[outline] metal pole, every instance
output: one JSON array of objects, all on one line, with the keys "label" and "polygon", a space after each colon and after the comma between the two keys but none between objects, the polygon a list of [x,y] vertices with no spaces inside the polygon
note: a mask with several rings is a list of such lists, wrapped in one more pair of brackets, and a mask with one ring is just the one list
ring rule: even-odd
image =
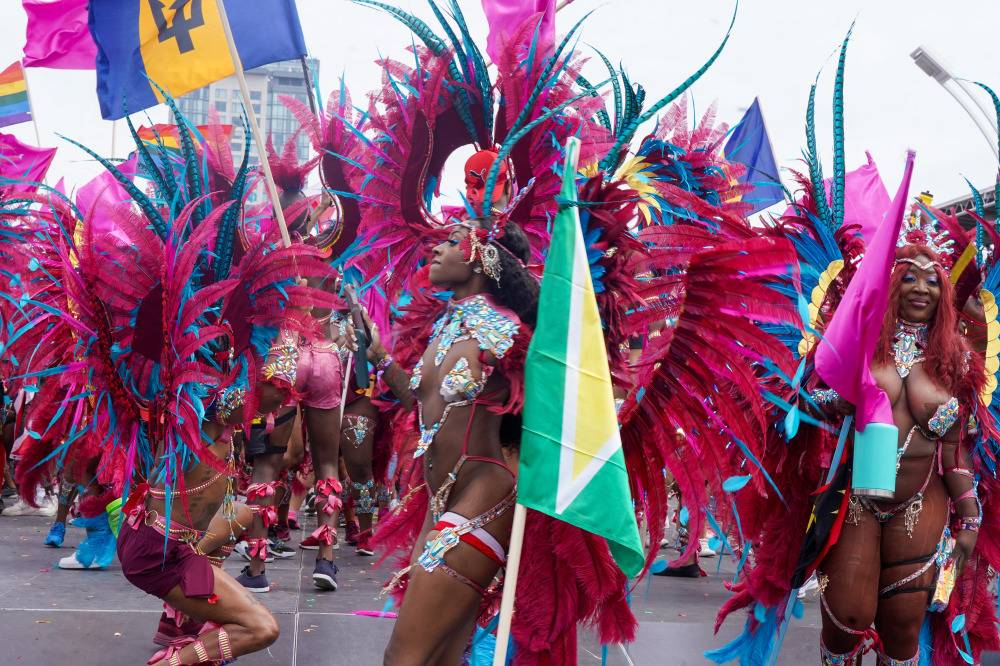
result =
[{"label": "metal pole", "polygon": [[983,120],[969,107],[968,103],[946,84],[948,82],[941,82],[941,86],[951,95],[973,121],[987,142],[991,151],[996,159],[1000,160],[1000,152],[996,140],[996,136],[990,133],[989,126],[984,125]]},{"label": "metal pole", "polygon": [[313,86],[313,82],[311,73],[306,56],[302,56],[301,61],[305,85],[307,92],[311,111],[315,116],[317,113],[317,102]]},{"label": "metal pole", "polygon": [[995,112],[986,108],[979,96],[973,94],[972,90],[963,79],[961,79],[951,78],[976,105],[982,113],[984,117],[989,121],[989,126],[995,136],[997,132],[997,128],[993,125],[993,120]]}]

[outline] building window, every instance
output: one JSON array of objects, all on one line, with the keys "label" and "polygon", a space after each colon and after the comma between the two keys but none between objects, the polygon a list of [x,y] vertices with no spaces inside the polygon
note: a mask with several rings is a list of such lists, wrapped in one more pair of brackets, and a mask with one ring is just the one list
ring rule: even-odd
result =
[{"label": "building window", "polygon": [[256,101],[257,101],[261,100],[262,96],[261,92],[260,91],[254,90],[255,91],[250,91],[250,96],[251,100]]},{"label": "building window", "polygon": [[223,113],[227,111],[227,103],[224,101],[215,101],[215,110],[218,112],[223,112]]},{"label": "building window", "polygon": [[215,94],[216,99],[219,100],[225,100],[227,96],[227,91],[223,89],[216,89]]}]

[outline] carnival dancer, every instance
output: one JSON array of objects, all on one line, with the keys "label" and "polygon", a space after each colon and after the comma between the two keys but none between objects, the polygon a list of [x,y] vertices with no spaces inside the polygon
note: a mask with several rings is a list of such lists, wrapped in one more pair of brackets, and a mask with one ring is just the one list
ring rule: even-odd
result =
[{"label": "carnival dancer", "polygon": [[[740,215],[739,190],[718,163],[718,145],[725,133],[707,123],[692,134],[714,149],[683,152],[657,131],[631,160],[627,148],[640,126],[677,98],[718,56],[723,46],[681,87],[644,110],[645,92],[615,70],[616,98],[631,100],[616,110],[614,124],[598,92],[580,76],[582,65],[568,47],[579,26],[549,52],[536,43],[537,16],[509,38],[495,85],[456,2],[450,19],[437,11],[448,42],[416,17],[392,7],[390,13],[413,29],[419,40],[412,67],[387,59],[386,91],[374,94],[366,114],[355,111],[345,88],[333,94],[330,114],[298,113],[323,160],[321,172],[342,208],[346,245],[339,257],[369,281],[376,280],[398,317],[391,328],[372,325],[371,361],[402,404],[393,417],[403,499],[373,535],[376,550],[403,551],[408,570],[392,581],[403,596],[399,618],[385,656],[386,663],[458,662],[476,621],[489,623],[500,586],[491,584],[504,563],[515,477],[502,463],[501,413],[518,413],[523,387],[520,363],[533,317],[525,301],[539,288],[525,264],[543,260],[562,182],[558,172],[567,138],[580,137],[579,207],[612,374],[629,395],[622,409],[622,439],[637,509],[658,544],[666,518],[664,468],[676,469],[684,494],[700,507],[709,491],[721,495],[721,480],[751,470],[755,488],[762,493],[768,482],[756,456],[767,428],[761,363],[790,377],[789,355],[776,339],[761,331],[759,323],[794,323],[795,313],[774,286],[792,289],[788,266],[793,255],[788,241],[763,238]],[[537,512],[529,512],[512,630],[520,664],[575,663],[577,624],[589,621],[599,626],[602,643],[628,642],[637,626],[626,601],[627,579],[613,562],[606,540]],[[474,146],[476,164],[467,168],[466,207],[435,217],[429,210],[447,158],[460,146]],[[628,369],[627,341],[665,318],[673,324],[669,334],[645,349],[638,369]],[[688,432],[698,456],[682,455],[675,440],[678,429]],[[735,531],[736,519],[721,505],[720,522]],[[707,455],[714,464],[694,468]]]},{"label": "carnival dancer", "polygon": [[[371,396],[372,388],[365,390],[356,389],[353,393],[349,391],[349,399],[344,412],[341,435],[341,454],[345,464],[351,497],[357,521],[355,547],[356,554],[367,557],[375,555],[370,543],[375,516],[378,512],[385,493],[385,485],[375,474],[375,444],[379,435],[378,430],[382,425],[381,411],[373,402]],[[347,532],[347,542],[351,542],[352,517],[348,515]]]},{"label": "carnival dancer", "polygon": [[286,558],[294,555],[294,551],[269,539],[269,532],[277,523],[277,506],[290,491],[285,482],[285,461],[289,443],[295,428],[299,424],[297,406],[279,408],[278,412],[255,418],[249,432],[244,434],[244,454],[248,463],[252,465],[251,481],[245,491],[248,503],[254,515],[252,525],[248,531],[245,539],[236,546],[235,551],[249,563],[236,580],[250,591],[258,593],[270,592],[270,584],[265,573],[265,562],[277,557]]},{"label": "carnival dancer", "polygon": [[[719,663],[735,659],[749,665],[773,658],[793,609],[794,593],[814,571],[819,581],[823,627],[820,654],[821,664],[859,664],[866,651],[875,650],[880,664],[901,665],[975,663],[982,650],[1000,646],[993,600],[986,589],[998,552],[984,525],[994,525],[996,437],[989,402],[994,377],[985,377],[982,356],[972,352],[958,331],[959,311],[979,280],[959,299],[949,270],[960,255],[956,246],[970,244],[963,229],[956,235],[937,225],[926,201],[919,201],[895,248],[895,231],[903,221],[912,155],[892,209],[869,212],[883,220],[878,230],[866,235],[855,225],[845,225],[843,87],[847,37],[841,48],[834,95],[834,173],[829,197],[815,147],[814,84],[807,113],[808,173],[798,177],[806,194],[775,228],[797,244],[805,294],[811,295],[809,333],[787,337],[806,376],[782,407],[791,411],[776,431],[786,433],[771,440],[763,456],[783,497],[737,497],[747,539],[754,549],[715,625],[737,608],[752,607],[743,635],[708,655]],[[876,465],[866,458],[871,440],[848,433],[851,418],[891,433],[885,461]],[[826,385],[836,380],[857,388],[850,401]],[[895,479],[895,486],[868,484],[875,475]],[[873,356],[870,373],[859,349],[868,350],[869,339]],[[850,368],[850,378],[833,376],[831,368]],[[807,414],[818,411],[829,423],[813,421]],[[875,266],[884,272],[866,270],[870,252]],[[884,314],[878,296],[887,292]],[[816,387],[807,397],[802,389]]]},{"label": "carnival dancer", "polygon": [[[878,630],[880,659],[913,666],[919,662],[918,638],[928,603],[933,600],[941,553],[940,542],[954,534],[954,569],[946,574],[957,577],[973,552],[982,519],[968,446],[964,441],[966,424],[985,382],[979,359],[972,355],[959,337],[951,284],[938,252],[922,243],[905,246],[898,252],[890,284],[893,297],[876,355],[873,375],[894,406],[893,415],[900,432],[896,492],[893,497],[878,501],[852,495],[840,536],[818,568],[823,610],[823,663],[851,663],[866,646],[864,639],[872,624]],[[824,395],[831,417],[850,408],[840,400]]]},{"label": "carnival dancer", "polygon": [[[369,354],[389,386],[404,404],[415,403],[421,425],[417,456],[423,457],[430,505],[413,564],[408,569],[407,591],[386,654],[386,663],[457,663],[465,650],[481,600],[505,560],[516,487],[515,474],[505,465],[500,440],[500,412],[513,406],[510,382],[519,380],[511,375],[523,370],[523,356],[537,305],[537,284],[524,267],[531,250],[522,231],[511,223],[496,240],[488,240],[488,230],[476,222],[461,222],[452,227],[447,240],[435,248],[428,275],[432,284],[453,294],[412,374],[400,369],[382,345],[376,326]],[[431,612],[438,618],[432,631],[425,620]]]},{"label": "carnival dancer", "polygon": [[[136,205],[120,204],[100,223],[117,229],[115,234],[95,234],[93,221],[66,205],[39,209],[37,226],[27,239],[40,251],[31,265],[42,264],[36,289],[22,315],[34,324],[24,346],[50,364],[32,370],[50,377],[54,396],[74,406],[49,434],[62,450],[87,445],[99,450],[101,480],[124,492],[126,500],[117,554],[129,581],[182,613],[206,623],[197,639],[175,643],[151,662],[159,666],[224,662],[272,644],[279,632],[273,616],[227,574],[197,549],[221,505],[226,521],[235,521],[233,432],[237,426],[248,428],[254,414],[273,412],[280,404],[258,388],[256,378],[278,325],[292,332],[311,332],[310,307],[339,307],[337,299],[300,284],[301,280],[329,275],[329,267],[307,246],[278,247],[272,237],[257,236],[235,253],[246,191],[247,160],[226,190],[204,196],[208,178],[199,167],[209,144],[199,145],[171,101],[167,101],[180,121],[181,154],[152,156],[138,139],[137,147],[145,174],[155,185],[152,197],[138,189],[112,165],[89,150],[124,186]],[[64,342],[69,355],[48,353],[53,341]],[[15,282],[3,286],[20,297],[23,287]],[[78,223],[83,226],[79,237],[65,233]]]}]

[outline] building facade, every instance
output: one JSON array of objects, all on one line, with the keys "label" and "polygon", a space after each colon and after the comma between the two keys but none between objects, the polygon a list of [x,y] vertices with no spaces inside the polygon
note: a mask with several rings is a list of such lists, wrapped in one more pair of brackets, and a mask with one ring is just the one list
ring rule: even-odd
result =
[{"label": "building facade", "polygon": [[[295,118],[281,102],[280,97],[284,95],[293,97],[308,105],[309,101],[306,79],[301,61],[288,61],[268,65],[246,72],[246,77],[253,109],[266,138],[269,134],[273,139],[276,149],[280,152],[299,126]],[[238,163],[243,159],[244,139],[242,129],[243,106],[239,86],[235,77],[230,77],[188,94],[177,100],[178,108],[188,121],[196,125],[208,124],[211,109],[217,113],[219,122],[233,125],[232,146],[234,160]],[[299,160],[307,160],[310,153],[309,139],[301,133],[297,140]],[[310,57],[307,61],[313,81],[318,75],[320,62]],[[251,145],[251,164],[258,164],[257,150]]]}]

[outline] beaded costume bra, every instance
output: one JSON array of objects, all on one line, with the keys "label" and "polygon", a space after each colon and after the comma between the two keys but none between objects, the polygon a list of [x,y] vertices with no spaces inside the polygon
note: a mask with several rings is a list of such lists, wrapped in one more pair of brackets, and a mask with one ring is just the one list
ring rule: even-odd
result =
[{"label": "beaded costume bra", "polygon": [[[434,356],[435,366],[440,367],[455,344],[467,340],[476,340],[481,351],[490,353],[499,360],[510,350],[521,326],[515,317],[498,309],[487,295],[479,294],[463,300],[450,302],[447,310],[434,325],[428,347],[436,345]],[[492,372],[492,366],[483,366],[482,378],[476,379],[473,375],[468,360],[462,356],[441,381],[440,392],[446,404],[441,418],[429,427],[424,422],[422,410],[419,410],[420,438],[414,457],[421,457],[428,449],[453,408],[471,404],[482,392]],[[410,382],[410,390],[416,393],[422,383],[423,356],[414,369]]]}]

